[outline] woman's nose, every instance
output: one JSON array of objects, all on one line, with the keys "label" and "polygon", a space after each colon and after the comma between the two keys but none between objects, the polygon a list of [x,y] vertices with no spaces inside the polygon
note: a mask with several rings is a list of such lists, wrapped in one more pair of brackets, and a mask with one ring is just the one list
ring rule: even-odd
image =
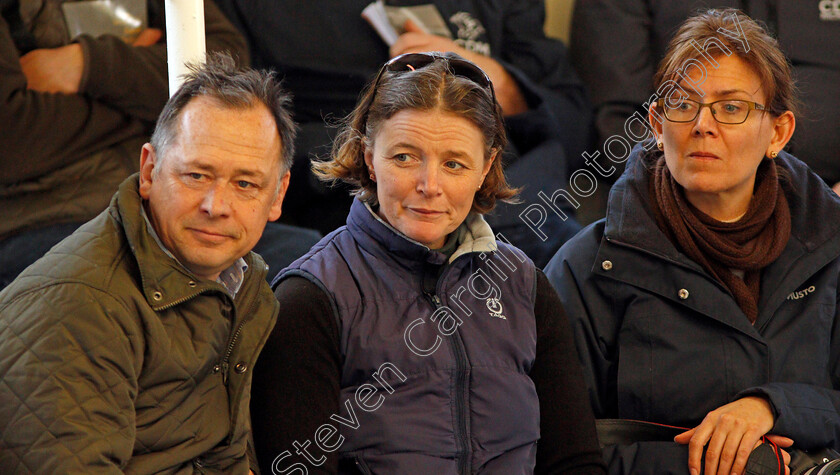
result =
[{"label": "woman's nose", "polygon": [[437,194],[440,192],[439,173],[436,167],[432,166],[421,167],[417,181],[417,191],[424,194],[429,195]]},{"label": "woman's nose", "polygon": [[692,132],[697,135],[717,135],[719,125],[710,106],[701,106],[698,115],[695,119],[694,126]]}]

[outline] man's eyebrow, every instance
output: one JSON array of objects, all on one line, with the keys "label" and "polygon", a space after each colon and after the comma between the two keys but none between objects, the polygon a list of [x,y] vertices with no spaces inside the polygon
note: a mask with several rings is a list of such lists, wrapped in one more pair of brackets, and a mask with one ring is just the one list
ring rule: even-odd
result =
[{"label": "man's eyebrow", "polygon": [[[252,177],[262,179],[266,176],[262,171],[242,168],[233,169],[233,176],[239,176]],[[198,162],[190,162],[185,165],[188,167],[192,167],[215,174],[217,170],[217,168],[210,164]]]},{"label": "man's eyebrow", "polygon": [[262,172],[257,170],[243,169],[234,169],[234,176],[245,176],[261,178],[266,175]]}]

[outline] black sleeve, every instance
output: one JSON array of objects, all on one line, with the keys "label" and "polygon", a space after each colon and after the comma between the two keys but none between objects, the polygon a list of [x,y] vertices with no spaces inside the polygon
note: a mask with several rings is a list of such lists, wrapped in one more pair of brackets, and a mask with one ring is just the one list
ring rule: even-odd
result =
[{"label": "black sleeve", "polygon": [[[325,453],[314,443],[315,432],[322,425],[330,422],[330,414],[339,414],[340,382],[340,357],[338,324],[328,297],[318,286],[301,277],[290,277],[279,284],[274,293],[280,304],[278,320],[255,366],[252,386],[251,411],[254,445],[262,474],[283,473],[298,463],[306,467],[310,474],[337,474],[337,452]],[[275,463],[277,470],[271,471]]]},{"label": "black sleeve", "polygon": [[[643,105],[648,102],[652,92],[655,69],[659,60],[653,46],[653,17],[650,2],[646,0],[580,0],[575,3],[571,28],[570,49],[572,62],[587,88],[594,107],[598,149],[603,152],[603,144],[610,137],[616,135],[626,138],[632,143],[642,140],[645,134],[644,123],[635,120],[627,124],[631,128],[632,134],[625,132],[625,124],[636,111],[646,123],[647,112]],[[608,170],[615,168],[607,177],[613,183],[622,173],[625,164],[614,163],[605,157],[601,157],[596,161]]]},{"label": "black sleeve", "polygon": [[573,342],[569,323],[558,296],[543,272],[537,270],[537,293],[535,307],[537,334],[537,355],[530,376],[535,384],[540,403],[540,428],[541,436],[538,446],[535,474],[569,473],[582,474],[602,474],[606,473],[596,434],[593,414]]},{"label": "black sleeve", "polygon": [[583,165],[582,161],[578,162],[581,153],[590,147],[592,121],[590,104],[586,96],[584,86],[573,68],[565,45],[560,41],[546,36],[542,27],[545,22],[545,0],[512,0],[505,14],[503,41],[494,57],[516,81],[529,106],[529,110],[517,115],[504,117],[510,141],[522,156],[539,144],[548,141],[560,141],[570,165],[576,168]]}]

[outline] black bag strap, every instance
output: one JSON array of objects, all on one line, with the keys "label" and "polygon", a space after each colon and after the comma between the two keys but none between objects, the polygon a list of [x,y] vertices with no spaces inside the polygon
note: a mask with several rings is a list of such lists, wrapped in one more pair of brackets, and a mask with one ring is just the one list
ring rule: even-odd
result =
[{"label": "black bag strap", "polygon": [[596,428],[601,447],[608,445],[628,445],[636,442],[649,441],[673,441],[673,437],[689,429],[679,427],[643,421],[624,419],[598,419],[596,422]]}]

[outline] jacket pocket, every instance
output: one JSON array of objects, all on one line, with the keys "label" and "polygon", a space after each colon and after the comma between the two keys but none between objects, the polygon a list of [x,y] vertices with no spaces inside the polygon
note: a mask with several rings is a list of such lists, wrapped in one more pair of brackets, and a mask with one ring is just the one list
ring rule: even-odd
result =
[{"label": "jacket pocket", "polygon": [[619,336],[619,356],[617,372],[617,388],[619,417],[679,425],[685,425],[700,420],[710,411],[727,402],[727,385],[726,354],[719,324],[688,312],[666,311],[667,303],[656,302],[636,311],[628,312]]}]

